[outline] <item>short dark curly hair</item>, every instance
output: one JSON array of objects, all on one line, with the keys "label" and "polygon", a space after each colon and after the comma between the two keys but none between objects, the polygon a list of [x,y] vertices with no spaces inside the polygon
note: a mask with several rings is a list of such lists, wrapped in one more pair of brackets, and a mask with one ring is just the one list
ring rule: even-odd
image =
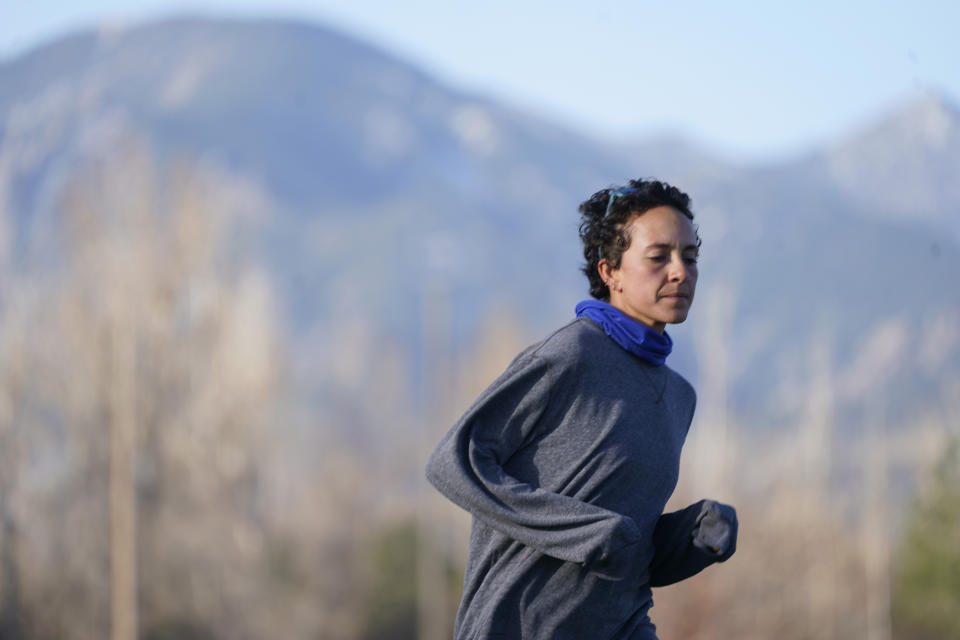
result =
[{"label": "short dark curly hair", "polygon": [[[612,268],[619,268],[623,253],[629,248],[630,240],[628,225],[632,218],[658,206],[669,206],[679,211],[692,221],[694,217],[689,196],[672,185],[653,179],[629,180],[627,186],[617,187],[613,186],[596,192],[579,206],[581,217],[579,232],[586,262],[581,269],[589,280],[590,294],[593,298],[608,301],[610,291],[599,275],[598,266],[600,259],[605,258]],[[696,225],[694,225],[698,248],[701,242]]]}]

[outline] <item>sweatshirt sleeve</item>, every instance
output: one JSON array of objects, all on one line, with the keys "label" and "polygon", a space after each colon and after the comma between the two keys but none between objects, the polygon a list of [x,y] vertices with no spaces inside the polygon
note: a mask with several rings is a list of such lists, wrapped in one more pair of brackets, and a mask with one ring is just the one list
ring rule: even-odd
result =
[{"label": "sweatshirt sleeve", "polygon": [[735,553],[738,524],[734,507],[708,500],[702,500],[682,510],[662,515],[658,519],[654,532],[654,556],[650,566],[650,584],[654,587],[666,586],[681,581],[698,573],[711,564],[724,561]]},{"label": "sweatshirt sleeve", "polygon": [[561,560],[582,564],[602,578],[618,580],[644,568],[638,567],[641,536],[636,523],[628,517],[571,497],[551,492],[513,477],[503,468],[512,455],[535,437],[555,382],[548,362],[535,355],[521,355],[475,402],[442,439],[428,461],[426,475],[430,482],[449,499],[501,533],[543,553]]}]

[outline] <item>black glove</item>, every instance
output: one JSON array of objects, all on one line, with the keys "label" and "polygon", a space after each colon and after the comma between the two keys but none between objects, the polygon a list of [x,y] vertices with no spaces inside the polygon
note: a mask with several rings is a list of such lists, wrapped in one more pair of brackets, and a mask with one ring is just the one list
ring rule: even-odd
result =
[{"label": "black glove", "polygon": [[735,550],[738,528],[738,524],[735,509],[730,506],[710,500],[705,500],[696,521],[696,525],[692,533],[694,546],[715,556],[720,563],[732,556]]}]

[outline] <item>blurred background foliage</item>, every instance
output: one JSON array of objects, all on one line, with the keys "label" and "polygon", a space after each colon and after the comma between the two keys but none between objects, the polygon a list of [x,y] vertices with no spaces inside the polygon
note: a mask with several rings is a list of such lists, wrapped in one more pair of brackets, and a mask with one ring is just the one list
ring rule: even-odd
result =
[{"label": "blurred background foliage", "polygon": [[902,637],[925,638],[960,638],[960,621],[956,615],[958,594],[960,590],[960,443],[956,439],[951,441],[909,511],[908,522],[898,554],[895,569],[893,620]]},{"label": "blurred background foliage", "polygon": [[960,113],[950,97],[932,94],[896,107],[885,117],[805,157],[748,167],[672,140],[608,146],[482,97],[451,90],[399,59],[328,29],[290,22],[177,19],[124,30],[74,33],[0,66],[0,638],[67,639],[448,638],[460,593],[470,519],[424,484],[422,464],[442,433],[521,348],[567,320],[584,292],[576,233],[576,205],[594,190],[636,175],[658,175],[691,192],[705,242],[703,274],[692,321],[671,331],[678,345],[670,363],[695,383],[700,399],[672,509],[707,496],[737,505],[742,525],[738,552],[727,564],[655,593],[654,619],[663,638],[960,638],[960,484],[957,442],[960,405],[960,198],[952,178],[960,164]]}]

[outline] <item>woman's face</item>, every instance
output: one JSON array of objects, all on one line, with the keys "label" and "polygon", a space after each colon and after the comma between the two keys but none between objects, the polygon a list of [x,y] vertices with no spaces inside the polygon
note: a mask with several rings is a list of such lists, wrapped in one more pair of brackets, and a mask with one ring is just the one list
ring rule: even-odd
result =
[{"label": "woman's face", "polygon": [[698,274],[697,262],[698,256],[697,237],[692,222],[680,212],[670,206],[659,206],[634,217],[628,224],[627,230],[630,238],[629,248],[623,253],[620,266],[614,270],[602,259],[598,265],[600,274],[610,289],[610,304],[636,320],[662,333],[666,323],[680,323],[685,320],[693,300]]}]

